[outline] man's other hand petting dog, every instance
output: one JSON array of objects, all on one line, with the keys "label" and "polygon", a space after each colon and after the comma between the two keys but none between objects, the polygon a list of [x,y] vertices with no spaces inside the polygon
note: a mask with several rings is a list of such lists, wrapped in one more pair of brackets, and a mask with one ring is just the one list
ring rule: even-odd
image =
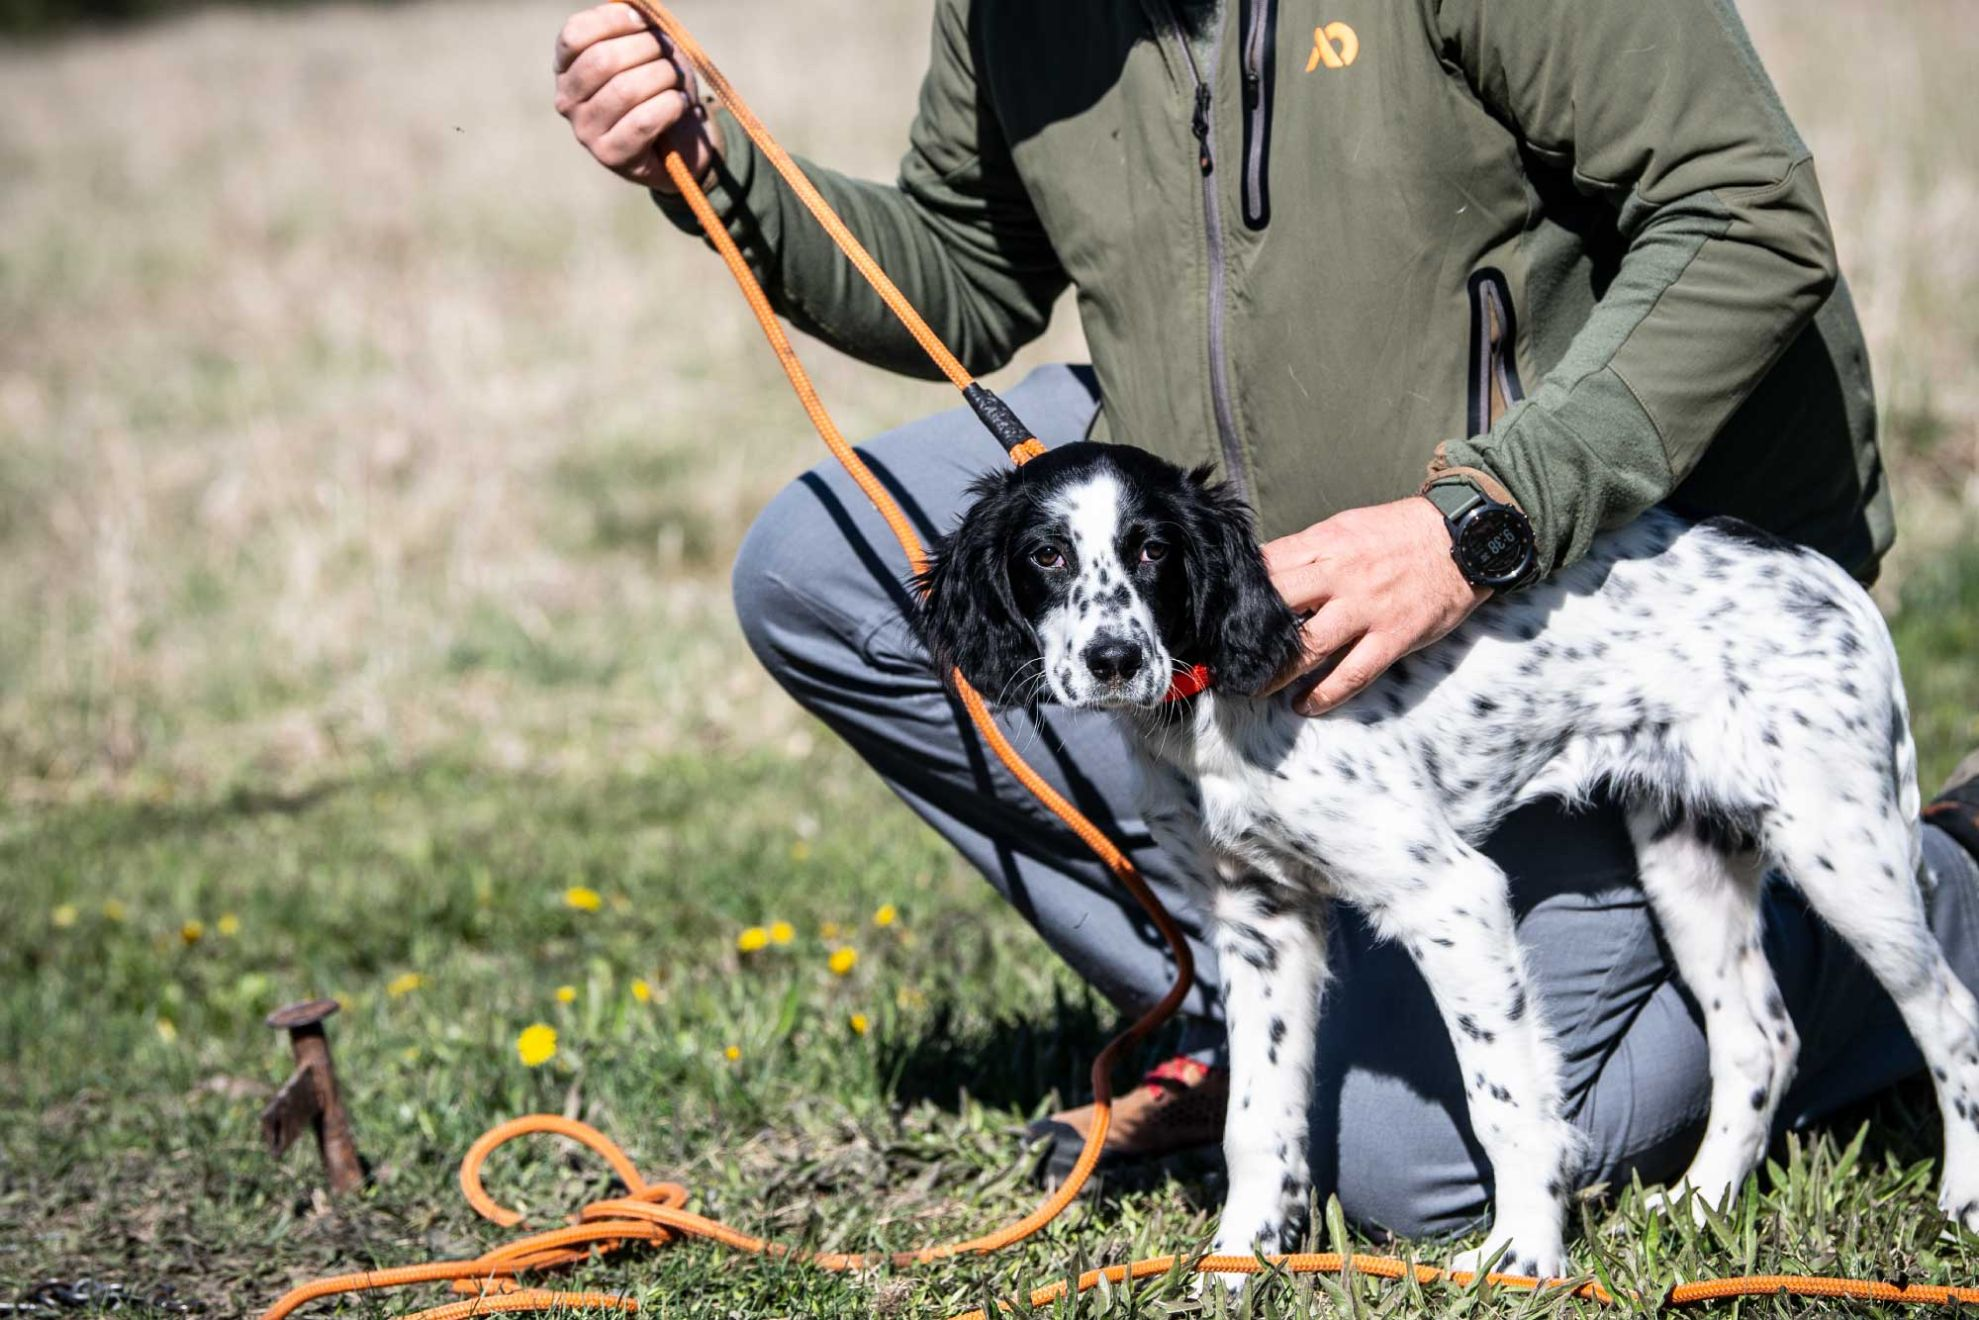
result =
[{"label": "man's other hand petting dog", "polygon": [[[1496,1177],[1492,1223],[1482,1250],[1458,1268],[1500,1254],[1501,1271],[1544,1277],[1564,1274],[1563,1202],[1578,1173],[1576,1134],[1561,1113],[1560,1064],[1516,939],[1505,875],[1476,847],[1516,805],[1547,794],[1576,803],[1603,789],[1625,805],[1645,889],[1678,969],[1704,1012],[1713,1085],[1707,1131],[1678,1188],[1720,1206],[1762,1157],[1798,1044],[1759,940],[1759,889],[1770,868],[1789,876],[1891,993],[1933,1074],[1946,1130],[1941,1206],[1968,1228],[1979,1229],[1979,1006],[1943,960],[1924,918],[1915,763],[1896,658],[1884,624],[1865,592],[1829,560],[1729,518],[1691,524],[1657,510],[1598,540],[1586,558],[1526,591],[1488,601],[1445,638],[1397,663],[1355,699],[1315,719],[1295,714],[1289,693],[1260,697],[1298,657],[1298,621],[1272,588],[1246,506],[1228,489],[1130,447],[1078,443],[977,483],[974,502],[923,575],[922,631],[933,655],[997,704],[1051,703],[1116,711],[1145,761],[1148,821],[1163,845],[1190,862],[1215,927],[1233,1071],[1225,1144],[1229,1182],[1214,1249],[1235,1254],[1297,1248],[1309,1213],[1307,1109],[1332,901],[1348,901],[1409,952],[1437,1002],[1463,1073],[1472,1127]],[[1206,665],[1211,689],[1167,702],[1173,676]]]}]

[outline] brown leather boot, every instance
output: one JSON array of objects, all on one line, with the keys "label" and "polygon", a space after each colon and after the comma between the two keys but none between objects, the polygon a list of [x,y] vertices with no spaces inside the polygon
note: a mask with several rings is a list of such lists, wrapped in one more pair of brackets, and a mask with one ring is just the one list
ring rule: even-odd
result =
[{"label": "brown leather boot", "polygon": [[[1114,1170],[1217,1144],[1221,1140],[1229,1093],[1229,1073],[1179,1056],[1150,1069],[1139,1087],[1115,1099],[1098,1171]],[[1025,1130],[1029,1141],[1049,1140],[1039,1171],[1048,1185],[1057,1185],[1070,1173],[1093,1125],[1094,1108],[1089,1104],[1033,1122]]]}]

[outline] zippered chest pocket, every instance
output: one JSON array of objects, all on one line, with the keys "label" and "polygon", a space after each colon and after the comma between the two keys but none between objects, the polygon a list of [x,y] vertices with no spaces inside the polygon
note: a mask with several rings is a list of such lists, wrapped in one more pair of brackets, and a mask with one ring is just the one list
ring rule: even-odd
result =
[{"label": "zippered chest pocket", "polygon": [[1507,280],[1501,271],[1487,266],[1476,271],[1468,281],[1470,321],[1467,378],[1467,435],[1475,436],[1485,434],[1508,407],[1524,398],[1516,362],[1516,316]]},{"label": "zippered chest pocket", "polygon": [[1242,126],[1241,194],[1243,223],[1253,231],[1264,229],[1270,220],[1270,145],[1275,84],[1277,0],[1242,0],[1240,11]]}]

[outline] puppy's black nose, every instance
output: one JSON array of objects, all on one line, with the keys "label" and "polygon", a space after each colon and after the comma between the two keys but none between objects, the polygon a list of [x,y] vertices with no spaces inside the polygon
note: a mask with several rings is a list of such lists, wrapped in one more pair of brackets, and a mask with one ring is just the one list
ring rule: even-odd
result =
[{"label": "puppy's black nose", "polygon": [[1140,646],[1130,642],[1114,639],[1104,639],[1088,645],[1083,652],[1083,658],[1091,674],[1103,682],[1118,682],[1127,680],[1140,670],[1143,662],[1143,651]]}]

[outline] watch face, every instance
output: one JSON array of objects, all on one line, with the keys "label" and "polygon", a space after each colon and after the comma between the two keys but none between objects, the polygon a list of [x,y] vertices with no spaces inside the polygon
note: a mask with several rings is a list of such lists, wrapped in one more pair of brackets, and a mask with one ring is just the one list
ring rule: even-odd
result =
[{"label": "watch face", "polygon": [[1534,543],[1530,525],[1517,510],[1503,506],[1490,506],[1479,510],[1463,522],[1458,545],[1460,566],[1476,585],[1498,586],[1514,583],[1527,571],[1533,557]]}]

